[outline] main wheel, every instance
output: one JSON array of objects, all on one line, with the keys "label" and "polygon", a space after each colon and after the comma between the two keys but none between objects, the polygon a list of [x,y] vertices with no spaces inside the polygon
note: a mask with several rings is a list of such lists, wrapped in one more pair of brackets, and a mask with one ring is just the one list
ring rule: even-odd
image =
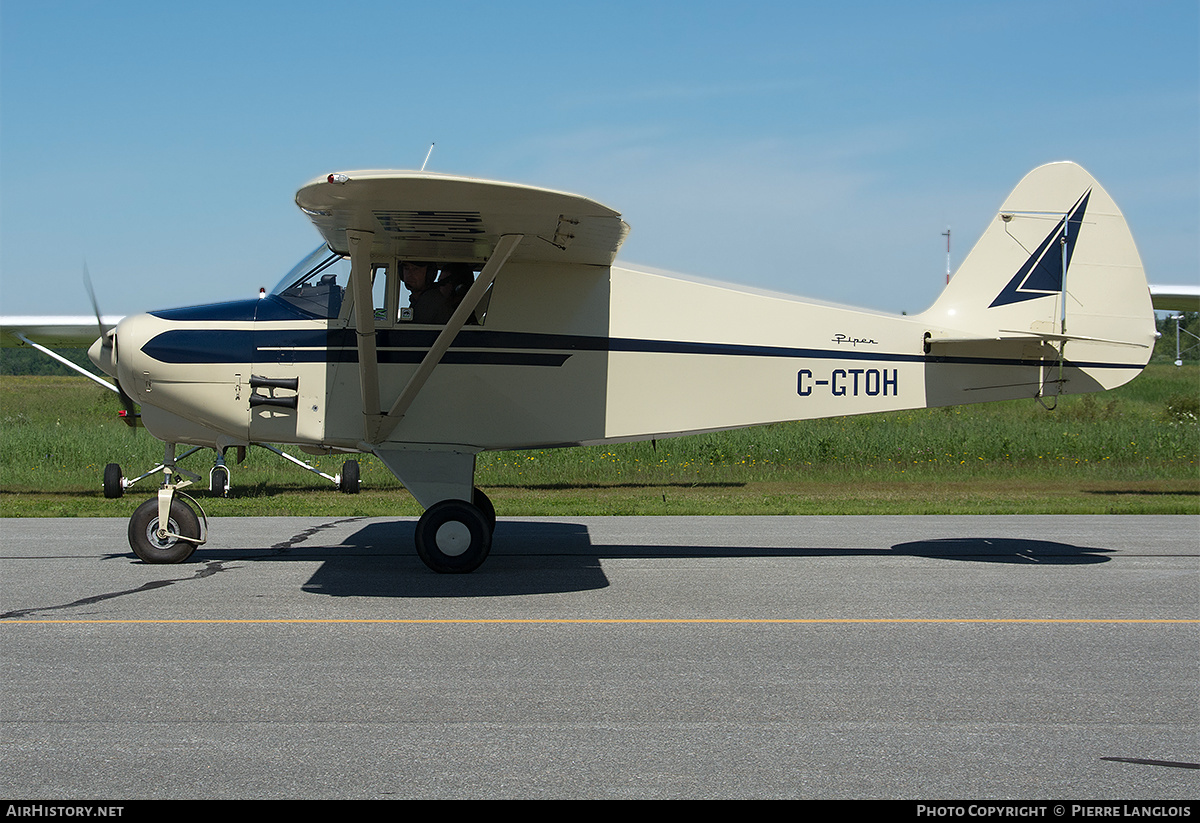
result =
[{"label": "main wheel", "polygon": [[[182,562],[192,555],[197,543],[172,537],[162,538],[158,535],[159,521],[158,500],[155,496],[138,507],[129,522],[128,535],[130,546],[138,557],[149,564],[165,564]],[[201,536],[198,518],[190,506],[176,496],[171,503],[167,532],[197,539]]]},{"label": "main wheel", "polygon": [[103,484],[104,494],[105,498],[114,499],[122,497],[124,493],[123,479],[121,469],[119,465],[114,463],[110,463],[105,466]]},{"label": "main wheel", "polygon": [[360,486],[360,480],[359,463],[355,460],[348,460],[344,462],[341,475],[339,481],[339,491],[346,494],[358,494]]},{"label": "main wheel", "polygon": [[422,516],[417,524],[415,540],[418,555],[429,568],[438,573],[467,573],[476,569],[486,558],[491,548],[491,534],[486,517],[476,506],[461,500],[446,500],[431,506]]}]

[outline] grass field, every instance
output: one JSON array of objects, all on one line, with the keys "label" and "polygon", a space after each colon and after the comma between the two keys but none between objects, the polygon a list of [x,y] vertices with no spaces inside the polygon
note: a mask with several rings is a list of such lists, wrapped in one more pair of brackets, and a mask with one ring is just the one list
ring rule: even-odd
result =
[{"label": "grass field", "polygon": [[[501,515],[687,514],[1200,513],[1200,366],[1152,365],[1129,385],[1105,394],[1063,398],[1053,413],[1028,400],[783,424],[662,441],[610,446],[482,454],[478,460],[477,484],[488,492]],[[141,430],[133,434],[115,418],[116,397],[81,377],[4,377],[0,380],[0,516],[127,516],[155,490],[154,478],[145,479],[119,500],[105,500],[100,487],[104,465],[116,461],[131,478],[159,463],[163,445]],[[196,492],[208,516],[265,515],[391,516],[420,514],[420,508],[379,461],[362,456],[362,494],[340,495],[331,484],[261,449],[252,448],[245,464],[232,466],[232,496],[223,499]],[[180,464],[206,477],[214,453],[207,450]],[[341,458],[310,458],[290,449],[330,475],[340,472]]]}]

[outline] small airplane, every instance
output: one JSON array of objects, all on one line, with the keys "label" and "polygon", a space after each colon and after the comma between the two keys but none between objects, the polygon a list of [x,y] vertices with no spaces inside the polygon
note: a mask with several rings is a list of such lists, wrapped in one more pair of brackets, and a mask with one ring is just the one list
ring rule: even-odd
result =
[{"label": "small airplane", "polygon": [[[295,201],[323,238],[321,244],[260,298],[106,318],[5,318],[0,327],[12,341],[64,340],[83,329],[102,330],[88,352],[152,435],[165,443],[163,487],[133,513],[128,532],[133,551],[147,563],[182,563],[207,539],[207,520],[176,465],[175,444],[216,449],[220,468],[227,449],[268,443],[293,445],[311,454],[373,454],[392,471],[425,510],[414,531],[417,554],[436,573],[469,573],[486,560],[496,522],[495,508],[473,481],[479,452],[648,440],[784,421],[1025,398],[1053,407],[1058,396],[1111,389],[1132,380],[1147,363],[1157,336],[1151,295],[1128,224],[1108,194],[1081,166],[1063,161],[1036,168],[1017,185],[932,308],[911,317],[816,302],[781,294],[616,265],[616,255],[629,229],[618,212],[582,196],[515,184],[412,171],[348,171],[324,175],[299,188]],[[344,491],[357,490],[357,476],[340,479]]]},{"label": "small airplane", "polygon": [[1177,284],[1165,285],[1152,283],[1149,287],[1155,311],[1192,312],[1200,311],[1200,285]]}]

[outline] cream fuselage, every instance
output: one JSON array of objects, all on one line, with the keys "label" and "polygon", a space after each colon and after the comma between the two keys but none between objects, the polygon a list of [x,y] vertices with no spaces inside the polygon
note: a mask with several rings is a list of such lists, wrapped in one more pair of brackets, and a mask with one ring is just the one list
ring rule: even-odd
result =
[{"label": "cream fuselage", "polygon": [[[926,406],[924,326],[921,320],[803,302],[799,299],[621,268],[512,263],[495,283],[483,324],[464,327],[387,444],[447,444],[473,451],[641,439],[774,422]],[[314,448],[365,450],[354,322],[350,309],[335,319],[301,318],[266,299],[131,316],[118,326],[118,379],[143,409],[143,421],[153,435],[167,441],[223,446],[253,442],[291,443]],[[381,393],[385,408],[404,386],[440,329],[398,322],[376,332]],[[266,378],[277,387],[252,386],[252,378]]]}]

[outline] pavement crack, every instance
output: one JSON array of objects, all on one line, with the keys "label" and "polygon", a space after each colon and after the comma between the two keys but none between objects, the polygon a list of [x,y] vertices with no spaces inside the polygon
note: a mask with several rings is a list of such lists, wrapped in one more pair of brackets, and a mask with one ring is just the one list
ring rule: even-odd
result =
[{"label": "pavement crack", "polygon": [[[165,580],[149,581],[135,588],[86,597],[63,604],[14,610],[0,613],[0,620],[25,618],[30,616],[67,610],[93,605],[117,598],[134,595],[180,583],[208,578],[220,572],[228,571],[223,560],[208,560],[190,576]],[[270,554],[276,555],[285,553],[297,545],[306,541],[322,531],[363,519],[359,517],[351,517],[323,523],[304,529],[291,537],[270,546]]]},{"label": "pavement crack", "polygon": [[308,528],[279,543],[273,544],[270,548],[273,553],[285,553],[296,545],[305,541],[324,530],[363,519],[362,517],[350,517],[319,524]]},{"label": "pavement crack", "polygon": [[1099,759],[1108,761],[1129,763],[1143,765],[1150,765],[1189,769],[1200,769],[1200,763],[1195,763],[1183,761],[1171,761],[1154,759],[1123,757],[1102,757]]},{"label": "pavement crack", "polygon": [[149,581],[135,588],[86,597],[63,604],[14,610],[0,613],[0,620],[19,618],[88,606],[117,598],[153,590],[192,580],[202,579],[227,570],[219,559],[205,562],[203,567],[188,577],[166,580]]}]

